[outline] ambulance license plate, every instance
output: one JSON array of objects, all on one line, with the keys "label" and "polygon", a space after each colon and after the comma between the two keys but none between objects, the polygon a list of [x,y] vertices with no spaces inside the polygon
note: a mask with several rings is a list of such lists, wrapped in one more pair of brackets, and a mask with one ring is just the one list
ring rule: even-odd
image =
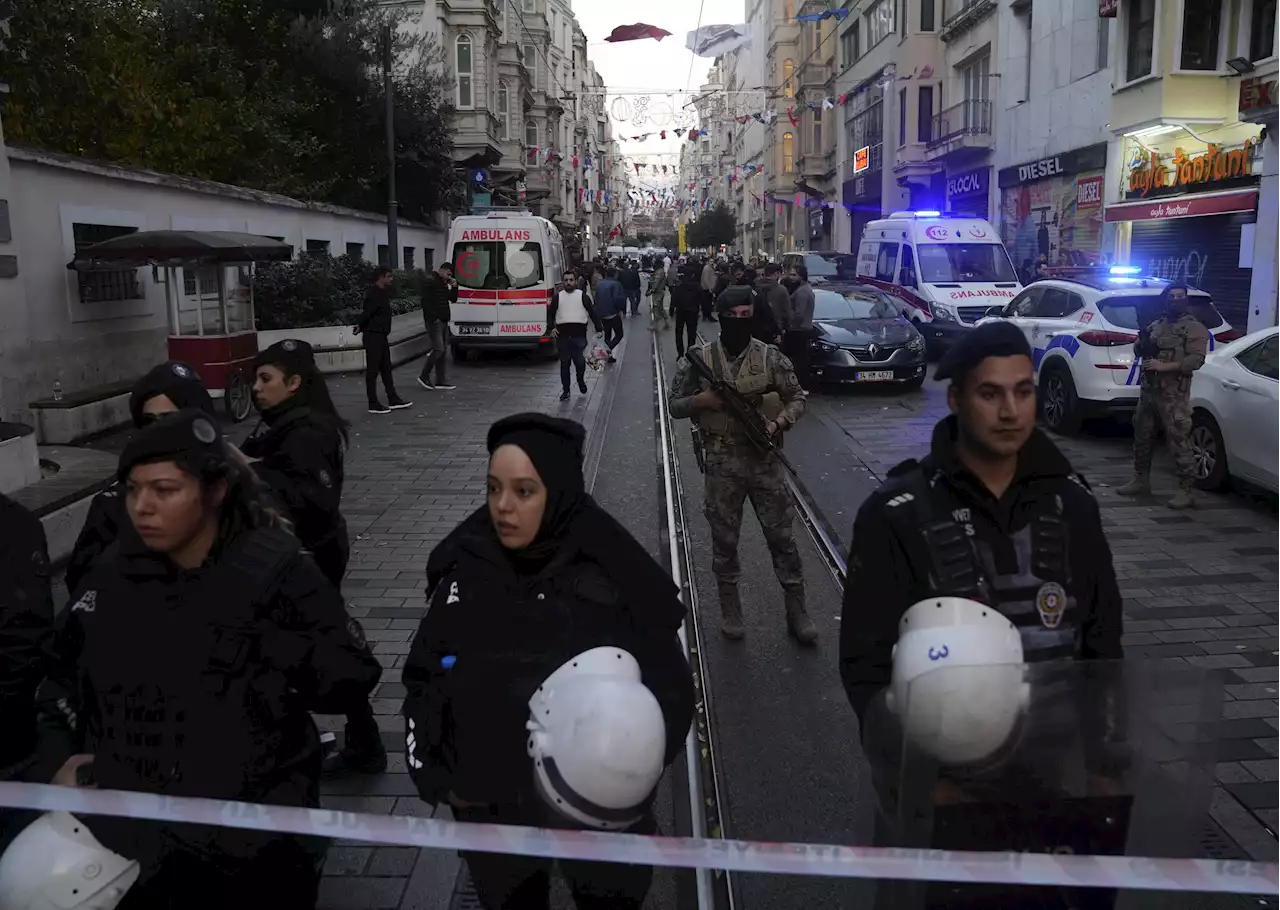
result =
[{"label": "ambulance license plate", "polygon": [[891,381],[895,378],[893,371],[870,371],[868,372],[857,372],[855,375],[855,381]]},{"label": "ambulance license plate", "polygon": [[489,324],[459,324],[458,329],[458,335],[489,335],[491,327]]}]

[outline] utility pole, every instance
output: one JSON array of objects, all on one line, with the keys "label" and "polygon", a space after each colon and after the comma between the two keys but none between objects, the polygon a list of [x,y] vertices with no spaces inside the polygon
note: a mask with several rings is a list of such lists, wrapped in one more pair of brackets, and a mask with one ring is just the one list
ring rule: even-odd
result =
[{"label": "utility pole", "polygon": [[394,269],[398,269],[400,264],[398,237],[398,209],[396,181],[395,129],[394,124],[394,93],[392,77],[392,24],[387,24],[384,28],[383,67],[385,100],[388,202],[387,234],[388,238],[388,265]]}]

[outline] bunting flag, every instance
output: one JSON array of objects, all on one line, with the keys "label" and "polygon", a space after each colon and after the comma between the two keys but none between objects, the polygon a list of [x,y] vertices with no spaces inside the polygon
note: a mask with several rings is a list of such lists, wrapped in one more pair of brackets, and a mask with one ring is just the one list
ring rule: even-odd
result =
[{"label": "bunting flag", "polygon": [[799,126],[799,120],[794,111],[794,106],[787,108],[786,113],[793,127]]},{"label": "bunting flag", "polygon": [[698,57],[719,57],[750,42],[749,27],[745,24],[738,25],[707,25],[687,33],[686,47]]},{"label": "bunting flag", "polygon": [[650,38],[659,41],[673,33],[655,26],[642,23],[631,24],[616,27],[603,41],[614,43],[645,39]]},{"label": "bunting flag", "polygon": [[846,8],[827,10],[817,13],[813,13],[803,14],[795,16],[795,21],[800,22],[817,22],[826,20],[832,18],[842,21],[849,15],[850,10]]}]

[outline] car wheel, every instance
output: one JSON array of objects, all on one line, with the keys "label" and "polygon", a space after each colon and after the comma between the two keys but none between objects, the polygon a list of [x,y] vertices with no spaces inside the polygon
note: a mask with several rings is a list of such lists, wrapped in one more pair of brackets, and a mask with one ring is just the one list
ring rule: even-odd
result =
[{"label": "car wheel", "polygon": [[1081,421],[1080,407],[1073,380],[1068,370],[1061,367],[1054,367],[1041,376],[1041,410],[1045,423],[1052,431],[1064,435],[1071,435],[1078,431]]},{"label": "car wheel", "polygon": [[1195,484],[1198,488],[1211,491],[1223,489],[1229,482],[1226,446],[1220,429],[1215,419],[1204,410],[1196,410],[1193,414],[1189,443],[1193,459],[1195,475]]}]

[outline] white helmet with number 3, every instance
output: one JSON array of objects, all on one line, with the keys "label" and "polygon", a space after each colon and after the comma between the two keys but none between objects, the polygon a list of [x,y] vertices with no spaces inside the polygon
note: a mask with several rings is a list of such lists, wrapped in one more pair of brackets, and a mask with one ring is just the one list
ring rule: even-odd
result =
[{"label": "white helmet with number 3", "polygon": [[19,833],[0,858],[0,910],[114,910],[139,877],[140,865],[104,848],[80,820],[67,813],[57,812],[43,815]]},{"label": "white helmet with number 3", "polygon": [[887,697],[889,709],[900,718],[907,741],[946,765],[971,764],[989,758],[1008,742],[1029,701],[1031,689],[1025,678],[1024,657],[1020,633],[1002,613],[981,603],[958,597],[938,597],[916,603],[904,614],[899,625],[899,639],[893,650],[892,682]]},{"label": "white helmet with number 3", "polygon": [[641,680],[641,669],[632,654],[617,648],[601,647],[582,653],[554,671],[530,698],[528,753],[534,760],[535,785],[544,801],[559,814],[583,826],[604,830],[625,830],[640,821],[663,770],[666,746],[664,717],[657,699]]}]

